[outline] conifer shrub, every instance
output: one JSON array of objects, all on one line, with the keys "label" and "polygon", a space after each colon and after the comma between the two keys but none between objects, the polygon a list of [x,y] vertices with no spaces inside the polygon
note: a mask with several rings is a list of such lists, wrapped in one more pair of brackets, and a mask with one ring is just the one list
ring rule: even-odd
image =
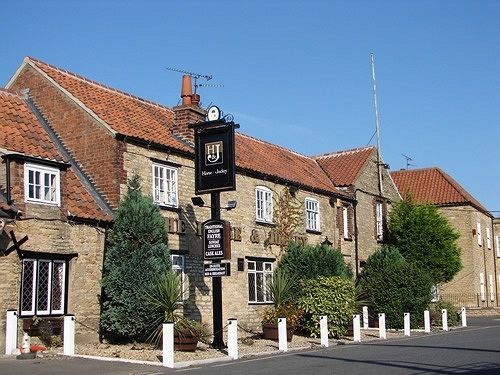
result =
[{"label": "conifer shrub", "polygon": [[114,226],[109,238],[109,245],[105,253],[104,268],[104,275],[101,281],[104,293],[102,306],[101,327],[105,336],[111,340],[129,341],[145,339],[152,323],[160,319],[161,310],[145,302],[145,295],[154,281],[161,275],[169,271],[171,267],[169,250],[167,246],[167,235],[165,221],[157,206],[153,204],[152,199],[143,195],[140,190],[140,180],[138,176],[134,176],[129,180],[127,193],[116,212]]},{"label": "conifer shrub", "polygon": [[352,316],[355,310],[355,289],[353,281],[344,277],[334,276],[327,277],[321,276],[314,279],[306,279],[301,281],[301,294],[298,300],[299,307],[304,313],[301,322],[301,328],[312,336],[310,337],[318,337],[320,333],[319,323],[321,315],[326,315],[328,319],[329,336],[334,337],[339,337],[345,334],[348,326],[352,321]]},{"label": "conifer shrub", "polygon": [[416,264],[403,261],[398,261],[393,263],[379,263],[376,269],[369,270],[369,261],[361,273],[361,285],[376,313],[386,313],[386,323],[388,328],[403,328],[404,324],[404,313],[410,313],[412,327],[422,326],[423,320],[423,312],[427,309],[432,298],[431,288],[433,284],[432,280],[428,273],[421,269]]},{"label": "conifer shrub", "polygon": [[449,326],[458,326],[460,321],[458,309],[451,303],[446,301],[440,301],[431,304],[429,308],[430,312],[431,321],[433,326],[442,327],[442,310],[447,309],[448,323]]},{"label": "conifer shrub", "polygon": [[[333,276],[338,276],[346,278],[352,278],[352,270],[345,264],[343,256],[339,250],[326,245],[305,245],[295,242],[290,242],[286,251],[283,255],[279,263],[278,267],[289,275],[292,275],[299,280],[312,279],[322,276],[328,277]],[[293,289],[293,293],[296,298],[299,293],[299,287],[300,283],[297,283]]]}]

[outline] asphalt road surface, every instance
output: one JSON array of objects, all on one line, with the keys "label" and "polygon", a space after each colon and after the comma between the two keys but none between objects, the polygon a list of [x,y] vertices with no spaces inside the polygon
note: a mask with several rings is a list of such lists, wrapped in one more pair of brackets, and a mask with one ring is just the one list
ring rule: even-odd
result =
[{"label": "asphalt road surface", "polygon": [[486,318],[468,318],[469,327],[422,336],[371,342],[305,351],[276,354],[271,356],[216,363],[180,369],[168,369],[158,366],[149,366],[75,358],[68,358],[25,360],[18,360],[10,358],[0,358],[0,374],[10,375],[69,374],[73,375],[88,374],[132,374],[136,375],[177,374],[195,375],[248,374],[312,374],[316,375],[329,374],[375,374],[379,375],[392,374],[500,374],[500,319]]}]

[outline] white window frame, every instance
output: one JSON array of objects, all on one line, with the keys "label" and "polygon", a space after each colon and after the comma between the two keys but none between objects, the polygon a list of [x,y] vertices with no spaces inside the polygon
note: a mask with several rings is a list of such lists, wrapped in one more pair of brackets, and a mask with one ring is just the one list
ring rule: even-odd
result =
[{"label": "white window frame", "polygon": [[183,302],[184,298],[185,288],[185,256],[181,254],[171,254],[171,259],[172,269],[179,277],[180,281],[181,293],[182,293],[180,302]]},{"label": "white window frame", "polygon": [[[248,302],[252,304],[268,304],[273,302],[269,292],[268,293],[267,286],[268,280],[273,278],[273,261],[257,260],[252,260],[248,259],[247,262]],[[259,293],[258,292],[258,287],[257,283],[258,275],[262,275],[262,300],[258,300]],[[257,270],[257,266],[260,262],[262,265],[262,270]],[[253,275],[253,290],[251,290],[252,284],[250,280]]]},{"label": "white window frame", "polygon": [[[60,171],[59,169],[42,165],[29,163],[24,163],[24,187],[25,201],[29,203],[34,203],[58,206],[60,206]],[[37,185],[35,181],[30,181],[30,171],[34,175],[39,173],[39,182]],[[45,183],[47,176],[50,180],[52,175],[54,178],[53,185],[46,185]],[[30,196],[30,186],[33,186],[33,196]],[[35,190],[39,188],[39,197],[36,197]],[[49,193],[50,197],[45,196]]]},{"label": "white window frame", "polygon": [[490,249],[491,249],[492,244],[491,239],[491,230],[488,226],[486,229],[486,234],[487,248]]},{"label": "white window frame", "polygon": [[482,246],[483,243],[482,242],[481,224],[480,222],[479,222],[477,222],[477,237],[478,245],[481,246]]},{"label": "white window frame", "polygon": [[348,218],[348,211],[349,207],[345,205],[343,205],[342,207],[342,211],[343,231],[343,235],[344,239],[350,239],[349,225]]},{"label": "white window frame", "polygon": [[500,234],[499,236],[495,236],[496,238],[496,253],[497,257],[500,257]]},{"label": "white window frame", "polygon": [[264,186],[257,186],[255,189],[255,203],[256,221],[259,222],[269,223],[273,223],[273,194],[272,190]]},{"label": "white window frame", "polygon": [[[20,304],[19,308],[21,316],[40,315],[40,316],[55,315],[63,315],[65,311],[66,285],[66,266],[67,262],[62,260],[35,259],[31,258],[27,258],[22,261],[20,296]],[[46,286],[48,298],[47,301],[47,309],[43,310],[38,309],[38,297],[40,288],[39,281],[39,274],[40,264],[44,263],[49,263],[49,271],[48,282]],[[25,264],[29,262],[33,264],[33,271],[31,283],[31,308],[28,310],[22,310],[23,302],[23,292],[25,280]],[[53,308],[52,304],[53,302],[54,278],[53,269],[54,271],[54,264],[62,265],[62,274],[61,297],[60,295],[61,304],[59,309]]]},{"label": "white window frame", "polygon": [[484,273],[481,272],[479,275],[480,279],[480,293],[481,301],[485,301],[486,299],[485,281]]},{"label": "white window frame", "polygon": [[305,198],[306,225],[306,229],[309,230],[319,232],[320,230],[320,208],[319,201],[313,198]]},{"label": "white window frame", "polygon": [[384,239],[383,215],[383,203],[379,201],[376,201],[375,211],[376,231],[376,236],[378,241],[383,241]]},{"label": "white window frame", "polygon": [[154,203],[163,206],[177,208],[178,206],[178,168],[158,163],[153,163],[152,168],[152,190]]}]

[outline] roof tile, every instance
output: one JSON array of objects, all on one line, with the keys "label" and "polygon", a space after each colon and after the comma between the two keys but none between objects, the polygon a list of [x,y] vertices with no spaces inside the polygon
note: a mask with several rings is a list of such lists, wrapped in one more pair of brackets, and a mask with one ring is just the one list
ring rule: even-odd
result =
[{"label": "roof tile", "polygon": [[[46,159],[59,161],[63,161],[62,156],[58,153],[55,145],[40,124],[35,116],[30,110],[27,104],[21,97],[6,90],[0,89],[0,147],[11,152],[21,153],[29,156]],[[68,207],[69,211],[75,216],[86,219],[92,219],[104,221],[111,221],[112,218],[102,211],[91,195],[83,186],[72,170],[68,169],[67,173]],[[6,202],[0,199],[0,208],[10,209]]]},{"label": "roof tile", "polygon": [[326,154],[315,157],[315,159],[337,186],[341,186],[341,187],[353,185],[361,170],[376,148],[372,146],[369,147],[359,148]]},{"label": "roof tile", "polygon": [[406,196],[411,195],[417,202],[438,205],[458,205],[469,204],[475,207],[479,210],[490,215],[487,209],[469,193],[457,182],[450,176],[437,167],[432,167],[423,169],[405,170],[391,172],[391,175],[402,196]]}]

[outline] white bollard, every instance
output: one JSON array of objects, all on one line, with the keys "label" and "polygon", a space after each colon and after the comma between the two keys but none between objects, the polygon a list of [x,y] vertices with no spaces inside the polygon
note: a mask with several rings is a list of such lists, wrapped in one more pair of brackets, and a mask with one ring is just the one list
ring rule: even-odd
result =
[{"label": "white bollard", "polygon": [[363,306],[362,317],[363,315],[363,329],[368,329],[369,327],[369,321],[368,310],[368,306]]},{"label": "white bollard", "polygon": [[18,322],[17,311],[8,310],[6,316],[6,329],[5,352],[6,355],[13,355],[17,347]]},{"label": "white bollard", "polygon": [[466,309],[465,307],[464,307],[462,307],[461,310],[461,315],[462,327],[467,327]]},{"label": "white bollard", "polygon": [[278,318],[278,329],[279,349],[280,351],[287,352],[287,335],[286,322],[286,318]]},{"label": "white bollard", "polygon": [[64,317],[63,336],[63,355],[73,356],[75,353],[75,315],[69,315]]},{"label": "white bollard", "polygon": [[406,336],[410,336],[410,313],[404,313],[404,335]]},{"label": "white bollard", "polygon": [[324,347],[328,347],[329,345],[328,332],[328,319],[326,315],[322,315],[324,316],[320,316],[320,329],[321,345]]},{"label": "white bollard", "polygon": [[355,342],[359,342],[361,341],[360,322],[360,315],[358,314],[354,315],[353,316],[353,341]]},{"label": "white bollard", "polygon": [[448,318],[447,311],[446,309],[442,309],[442,325],[443,331],[447,331],[449,330],[448,325]]},{"label": "white bollard", "polygon": [[425,310],[424,313],[424,329],[425,333],[430,333],[431,331],[430,316],[430,312],[429,310]]},{"label": "white bollard", "polygon": [[384,339],[386,339],[386,328],[385,317],[385,313],[380,313],[378,314],[379,324],[379,338]]},{"label": "white bollard", "polygon": [[165,367],[174,368],[174,323],[164,323],[163,326],[162,338],[163,342],[162,355],[162,365]]},{"label": "white bollard", "polygon": [[233,358],[234,359],[238,359],[238,352],[237,331],[237,319],[228,319],[228,356]]}]

